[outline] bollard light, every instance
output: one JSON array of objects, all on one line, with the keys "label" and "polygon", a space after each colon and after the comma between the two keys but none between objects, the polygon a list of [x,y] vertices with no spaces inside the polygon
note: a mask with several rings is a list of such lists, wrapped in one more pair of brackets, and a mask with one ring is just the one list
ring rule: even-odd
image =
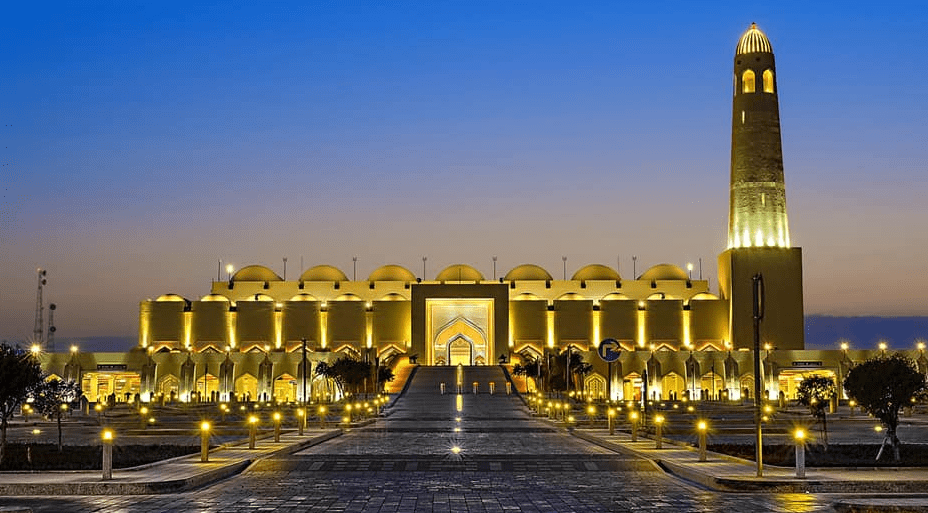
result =
[{"label": "bollard light", "polygon": [[258,419],[258,417],[254,415],[250,415],[248,419],[249,427],[249,449],[251,450],[255,449]]},{"label": "bollard light", "polygon": [[607,413],[608,419],[608,427],[610,435],[614,435],[614,430],[615,426],[614,423],[614,419],[616,412],[616,410],[612,408],[609,408]]},{"label": "bollard light", "polygon": [[654,419],[655,428],[656,442],[655,449],[662,449],[662,428],[665,418],[661,415],[656,415]]},{"label": "bollard light", "polygon": [[320,424],[320,428],[325,428],[325,421],[326,407],[320,405],[318,408],[318,415]]},{"label": "bollard light", "polygon": [[850,410],[850,415],[854,417],[855,413],[856,401],[852,399],[848,402]]},{"label": "bollard light", "polygon": [[702,462],[707,461],[707,452],[706,448],[708,424],[705,420],[701,420],[697,422],[698,441],[699,449],[699,461]]},{"label": "bollard light", "polygon": [[638,423],[639,415],[637,411],[632,411],[629,416],[631,423],[631,438],[632,442],[636,442],[638,434]]},{"label": "bollard light", "polygon": [[108,480],[112,479],[112,453],[113,441],[115,437],[113,430],[109,429],[104,429],[101,434],[103,444],[102,467],[102,480]]},{"label": "bollard light", "polygon": [[805,449],[804,451],[806,435],[805,429],[799,428],[794,431],[795,449],[795,474],[797,478],[805,478]]},{"label": "bollard light", "polygon": [[202,421],[200,425],[201,441],[201,462],[208,462],[209,444],[210,431],[211,427],[210,423],[206,421]]},{"label": "bollard light", "polygon": [[274,439],[275,443],[280,443],[281,423],[282,415],[278,412],[274,412],[273,416],[274,426]]},{"label": "bollard light", "polygon": [[296,411],[298,426],[298,432],[301,437],[304,433],[305,426],[306,420],[306,413],[305,409],[301,408]]}]

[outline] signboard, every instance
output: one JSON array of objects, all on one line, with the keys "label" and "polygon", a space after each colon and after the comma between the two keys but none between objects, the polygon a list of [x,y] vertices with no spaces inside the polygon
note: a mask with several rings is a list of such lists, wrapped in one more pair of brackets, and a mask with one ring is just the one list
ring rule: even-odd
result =
[{"label": "signboard", "polygon": [[127,371],[127,365],[125,364],[97,364],[97,371]]},{"label": "signboard", "polygon": [[609,338],[602,341],[597,349],[599,355],[605,362],[613,362],[619,359],[621,352],[621,346],[615,339]]},{"label": "signboard", "polygon": [[792,361],[792,367],[821,367],[823,366],[821,361]]}]

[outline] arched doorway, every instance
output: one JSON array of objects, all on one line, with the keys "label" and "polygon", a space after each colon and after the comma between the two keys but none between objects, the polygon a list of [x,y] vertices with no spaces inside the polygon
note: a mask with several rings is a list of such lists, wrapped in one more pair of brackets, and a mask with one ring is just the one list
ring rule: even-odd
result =
[{"label": "arched doorway", "polygon": [[236,396],[241,400],[246,401],[254,400],[257,397],[258,381],[255,376],[246,373],[242,375],[237,379],[235,381],[234,388]]},{"label": "arched doorway", "polygon": [[458,335],[448,342],[447,347],[448,356],[447,360],[450,366],[464,365],[468,366],[473,364],[473,343],[463,335]]},{"label": "arched doorway", "polygon": [[661,379],[661,399],[666,400],[677,400],[684,396],[685,389],[685,381],[683,377],[674,372],[670,372]]},{"label": "arched doorway", "polygon": [[297,382],[295,378],[288,374],[283,374],[276,379],[274,383],[274,399],[278,402],[296,402]]},{"label": "arched doorway", "polygon": [[585,378],[584,386],[585,398],[599,400],[605,399],[606,395],[606,381],[604,377],[598,374],[591,374]]}]

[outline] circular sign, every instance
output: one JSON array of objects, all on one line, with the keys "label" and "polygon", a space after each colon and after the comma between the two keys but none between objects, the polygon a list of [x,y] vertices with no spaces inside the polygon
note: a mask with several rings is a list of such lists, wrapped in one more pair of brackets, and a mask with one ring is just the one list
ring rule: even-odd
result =
[{"label": "circular sign", "polygon": [[607,338],[600,343],[597,352],[602,359],[607,362],[613,362],[619,359],[621,352],[621,347],[617,340],[611,338]]}]

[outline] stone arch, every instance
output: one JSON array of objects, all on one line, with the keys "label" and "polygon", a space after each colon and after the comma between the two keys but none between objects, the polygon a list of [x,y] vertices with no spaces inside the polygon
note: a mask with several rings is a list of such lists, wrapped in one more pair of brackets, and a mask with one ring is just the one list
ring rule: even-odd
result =
[{"label": "stone arch", "polygon": [[449,365],[470,365],[474,364],[475,357],[474,352],[474,344],[473,340],[463,334],[459,333],[447,342],[446,347],[446,360]]},{"label": "stone arch", "polygon": [[246,401],[254,400],[258,394],[258,378],[249,373],[245,373],[235,379],[234,386],[234,391],[239,400]]},{"label": "stone arch", "polygon": [[158,382],[157,389],[157,393],[161,394],[167,401],[175,401],[179,398],[180,388],[180,379],[175,375],[169,374],[162,377]]},{"label": "stone arch", "polygon": [[274,380],[273,395],[276,402],[295,402],[297,397],[297,382],[296,378],[287,373],[283,373]]},{"label": "stone arch", "polygon": [[439,360],[444,360],[447,365],[450,354],[448,348],[450,342],[457,340],[459,336],[464,338],[472,344],[472,363],[478,365],[481,360],[484,365],[492,357],[489,353],[490,349],[487,335],[483,329],[465,317],[458,316],[439,328],[435,337],[431,342],[430,347],[433,359],[433,364],[440,365]]},{"label": "stone arch", "polygon": [[677,400],[684,396],[686,388],[685,378],[674,371],[669,372],[661,378],[661,399],[666,400]]},{"label": "stone arch", "polygon": [[607,390],[605,377],[597,373],[592,373],[584,378],[584,391],[587,398],[591,398],[597,400],[601,400],[606,398],[606,392]]}]

